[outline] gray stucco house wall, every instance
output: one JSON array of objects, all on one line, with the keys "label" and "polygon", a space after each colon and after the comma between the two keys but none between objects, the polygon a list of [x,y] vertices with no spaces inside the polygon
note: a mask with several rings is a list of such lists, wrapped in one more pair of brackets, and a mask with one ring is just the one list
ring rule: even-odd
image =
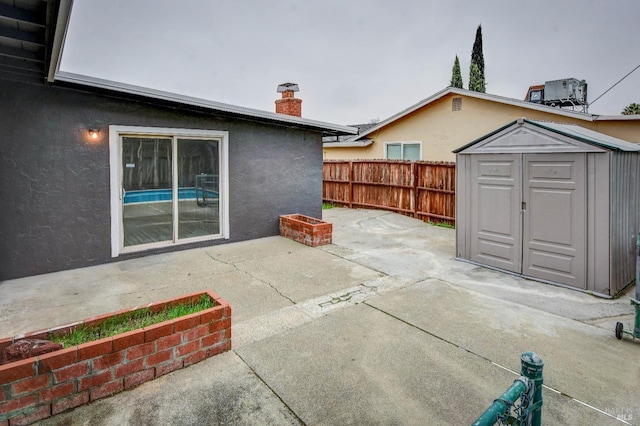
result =
[{"label": "gray stucco house wall", "polygon": [[[278,215],[299,213],[321,218],[322,186],[322,130],[308,126],[277,122],[131,95],[75,86],[65,87],[0,79],[0,206],[0,280],[15,278],[98,264],[161,252],[259,238],[278,234]],[[109,125],[139,126],[219,130],[228,132],[229,238],[163,248],[111,257],[110,200]],[[98,140],[89,141],[86,134],[89,127],[100,130]]]}]

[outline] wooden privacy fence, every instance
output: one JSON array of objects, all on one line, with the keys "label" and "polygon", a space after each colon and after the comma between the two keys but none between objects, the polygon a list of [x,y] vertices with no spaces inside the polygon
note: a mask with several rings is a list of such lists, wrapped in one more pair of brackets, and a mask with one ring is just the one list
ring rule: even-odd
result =
[{"label": "wooden privacy fence", "polygon": [[455,162],[432,162],[420,161],[416,162],[383,160],[361,160],[355,161],[325,160],[323,166],[323,201],[353,207],[365,207],[389,210],[429,221],[455,225]]}]

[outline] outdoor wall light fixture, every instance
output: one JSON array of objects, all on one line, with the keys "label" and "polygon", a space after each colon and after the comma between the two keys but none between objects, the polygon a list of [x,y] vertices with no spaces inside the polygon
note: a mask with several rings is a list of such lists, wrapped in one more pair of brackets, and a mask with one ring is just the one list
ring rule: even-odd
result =
[{"label": "outdoor wall light fixture", "polygon": [[99,130],[95,129],[89,129],[89,134],[92,140],[93,138],[94,140],[98,138]]}]

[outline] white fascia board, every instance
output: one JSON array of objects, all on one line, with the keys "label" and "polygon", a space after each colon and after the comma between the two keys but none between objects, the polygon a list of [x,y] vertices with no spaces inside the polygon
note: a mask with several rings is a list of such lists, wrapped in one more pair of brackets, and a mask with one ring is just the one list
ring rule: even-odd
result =
[{"label": "white fascia board", "polygon": [[392,116],[382,121],[377,125],[369,129],[356,137],[356,139],[366,136],[391,123],[449,94],[472,97],[485,100],[549,113],[588,121],[595,121],[597,116],[590,114],[582,113],[544,105],[483,93],[448,87]]},{"label": "white fascia board", "polygon": [[373,144],[373,140],[369,139],[364,140],[341,142],[331,142],[323,143],[323,148],[338,148],[361,147],[365,147]]},{"label": "white fascia board", "polygon": [[596,116],[595,120],[593,121],[639,121],[640,119],[640,114],[635,114],[631,115],[602,115]]},{"label": "white fascia board", "polygon": [[358,128],[307,119],[248,108],[172,93],[93,77],[62,71],[58,71],[55,75],[55,80],[70,83],[131,94],[188,105],[214,110],[290,124],[317,128],[323,130],[335,131],[347,134],[357,134]]},{"label": "white fascia board", "polygon": [[65,41],[73,5],[73,0],[60,0],[57,18],[55,26],[54,39],[52,45],[51,55],[48,69],[47,82],[53,82],[57,73],[59,72],[63,49]]}]

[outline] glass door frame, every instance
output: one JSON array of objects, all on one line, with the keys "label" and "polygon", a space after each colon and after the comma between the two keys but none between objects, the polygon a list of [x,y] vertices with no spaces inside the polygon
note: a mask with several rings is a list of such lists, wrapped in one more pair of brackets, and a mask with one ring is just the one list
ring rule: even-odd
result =
[{"label": "glass door frame", "polygon": [[[131,126],[109,125],[109,132],[111,231],[111,256],[117,258],[120,254],[138,252],[151,249],[218,239],[228,239],[230,234],[229,227],[229,190],[228,167],[228,131]],[[177,169],[177,159],[178,139],[211,139],[219,141],[219,233],[192,238],[178,239],[178,229],[177,224],[179,220],[178,211],[178,179],[176,174],[172,172],[173,216],[173,240],[125,247],[124,242],[123,207],[123,185],[122,136],[172,138],[172,171]]]}]

